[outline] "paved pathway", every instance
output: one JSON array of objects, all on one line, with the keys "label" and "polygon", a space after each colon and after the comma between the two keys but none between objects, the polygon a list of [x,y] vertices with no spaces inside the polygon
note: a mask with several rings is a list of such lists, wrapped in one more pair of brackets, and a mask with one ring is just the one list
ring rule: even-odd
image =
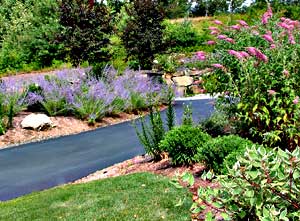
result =
[{"label": "paved pathway", "polygon": [[[73,181],[101,169],[143,153],[145,153],[136,136],[135,131],[130,122],[123,123],[78,134],[48,140],[40,142],[26,144],[16,147],[0,150],[0,200],[2,201],[11,199],[26,194]],[[213,111],[212,100],[203,99],[192,101],[194,120],[197,122],[201,118],[206,117]],[[189,101],[177,101],[174,108],[179,119],[182,115],[182,102],[189,103]]]}]

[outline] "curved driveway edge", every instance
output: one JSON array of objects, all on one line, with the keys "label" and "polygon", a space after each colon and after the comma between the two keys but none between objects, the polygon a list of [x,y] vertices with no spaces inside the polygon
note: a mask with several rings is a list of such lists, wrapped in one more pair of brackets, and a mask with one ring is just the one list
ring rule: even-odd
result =
[{"label": "curved driveway edge", "polygon": [[[134,129],[130,121],[122,123],[74,135],[70,135],[38,142],[26,144],[1,150],[0,151],[0,200],[3,201],[15,198],[30,193],[34,191],[38,191],[74,181],[90,174],[96,171],[131,158],[137,155],[143,154],[144,150],[138,140]],[[196,123],[201,118],[207,118],[213,110],[213,100],[209,99],[185,101],[176,101],[175,108],[177,118],[180,119],[183,111],[183,103],[191,103],[193,108],[193,117]]]}]

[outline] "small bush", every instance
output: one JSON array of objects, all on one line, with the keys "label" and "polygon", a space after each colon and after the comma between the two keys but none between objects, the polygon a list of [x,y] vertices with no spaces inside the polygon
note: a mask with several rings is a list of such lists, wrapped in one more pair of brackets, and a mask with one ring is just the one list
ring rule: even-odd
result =
[{"label": "small bush", "polygon": [[171,51],[176,51],[176,52],[180,51],[184,48],[192,47],[197,45],[200,44],[201,37],[200,36],[195,28],[193,28],[192,23],[186,20],[180,23],[175,23],[165,22],[166,26],[166,28],[164,32],[164,39],[166,43]]},{"label": "small bush", "polygon": [[228,136],[218,137],[210,140],[200,149],[198,158],[204,161],[208,169],[212,169],[216,174],[220,174],[222,170],[226,171],[226,165],[224,164],[224,160],[229,154],[233,154],[227,160],[226,162],[230,165],[232,165],[232,161],[236,162],[235,158],[234,160],[235,155],[239,155],[242,151],[246,149],[246,147],[253,144],[252,142],[248,140],[235,135],[230,135]]},{"label": "small bush", "polygon": [[200,122],[200,123],[199,127],[204,131],[211,135],[212,137],[216,137],[228,134],[230,128],[230,124],[228,118],[225,114],[226,113],[219,111],[215,111],[217,112],[212,113],[212,115],[208,118]]},{"label": "small bush", "polygon": [[201,148],[205,145],[206,142],[210,140],[210,136],[202,131],[198,128],[190,126],[184,125],[185,126],[176,127],[174,128],[166,134],[164,139],[160,142],[159,146],[160,150],[167,151],[174,165],[189,165],[193,163],[198,161],[197,154]]},{"label": "small bush", "polygon": [[[277,148],[267,150],[263,147],[258,147],[253,146],[247,149],[245,153],[234,166],[234,168],[230,169],[228,175],[217,176],[215,182],[221,185],[219,189],[213,189],[209,187],[201,187],[198,191],[198,199],[193,208],[199,207],[198,212],[206,209],[206,205],[213,205],[225,220],[293,220],[299,220],[300,218],[300,163],[300,150],[298,146],[293,152],[287,150],[283,151]],[[202,178],[211,180],[212,177],[210,173],[206,173]],[[210,213],[206,217],[210,216],[212,221],[216,214]]]}]

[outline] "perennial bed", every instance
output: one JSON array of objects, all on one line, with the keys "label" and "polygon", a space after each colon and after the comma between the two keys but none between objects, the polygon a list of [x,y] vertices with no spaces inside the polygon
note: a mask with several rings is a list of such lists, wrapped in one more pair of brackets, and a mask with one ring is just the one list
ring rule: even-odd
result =
[{"label": "perennial bed", "polygon": [[[31,75],[32,74],[9,77],[2,78],[0,82],[0,148],[6,147],[12,144],[16,144],[48,138],[77,133],[134,119],[140,115],[144,115],[148,107],[152,105],[163,107],[163,103],[168,93],[172,93],[166,85],[155,82],[139,73],[128,70],[119,76],[116,70],[109,68],[100,76],[96,76],[88,69],[78,69],[62,70],[55,73]],[[46,113],[54,123],[55,127],[50,130],[44,131],[28,131],[21,128],[20,123],[25,116],[31,113],[42,113]]]}]

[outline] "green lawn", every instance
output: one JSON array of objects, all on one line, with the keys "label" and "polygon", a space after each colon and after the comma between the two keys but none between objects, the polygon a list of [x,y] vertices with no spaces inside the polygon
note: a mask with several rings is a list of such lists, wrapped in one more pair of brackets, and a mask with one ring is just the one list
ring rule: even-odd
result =
[{"label": "green lawn", "polygon": [[[76,220],[127,221],[135,220],[152,221],[160,220],[175,221],[191,220],[189,210],[191,203],[191,196],[186,189],[177,189],[171,184],[169,179],[164,177],[147,173],[135,174],[91,182],[86,184],[73,185],[69,185],[35,193],[9,201],[0,203],[0,220]],[[175,206],[180,199],[186,199],[181,207]]]}]

